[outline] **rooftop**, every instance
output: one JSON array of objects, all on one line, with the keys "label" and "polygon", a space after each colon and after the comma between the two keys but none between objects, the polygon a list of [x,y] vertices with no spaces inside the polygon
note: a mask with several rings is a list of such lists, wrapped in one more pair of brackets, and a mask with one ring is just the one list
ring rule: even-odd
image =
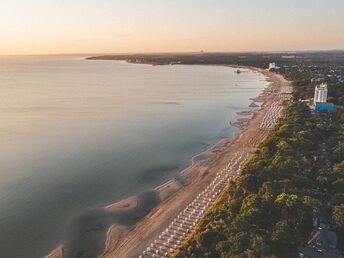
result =
[{"label": "rooftop", "polygon": [[302,247],[299,247],[298,252],[298,257],[303,258],[343,258],[337,249],[337,245],[338,241],[337,236],[335,232],[319,228],[312,233],[306,245]]}]

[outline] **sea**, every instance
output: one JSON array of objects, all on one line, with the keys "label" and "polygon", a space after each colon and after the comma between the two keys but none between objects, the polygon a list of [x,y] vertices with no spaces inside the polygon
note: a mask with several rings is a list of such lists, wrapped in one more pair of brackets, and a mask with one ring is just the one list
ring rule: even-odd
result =
[{"label": "sea", "polygon": [[229,122],[241,117],[236,113],[248,109],[248,105],[252,102],[249,98],[258,96],[270,83],[264,75],[245,69],[240,73],[236,73],[237,68],[221,66],[175,65],[157,66],[127,63],[123,61],[85,60],[86,56],[72,55],[68,56],[0,56],[0,247],[0,258],[33,258],[42,257],[69,238],[76,221],[86,212],[146,191],[159,185],[174,177],[191,163],[192,157],[225,138],[230,140],[239,129],[232,127]]}]

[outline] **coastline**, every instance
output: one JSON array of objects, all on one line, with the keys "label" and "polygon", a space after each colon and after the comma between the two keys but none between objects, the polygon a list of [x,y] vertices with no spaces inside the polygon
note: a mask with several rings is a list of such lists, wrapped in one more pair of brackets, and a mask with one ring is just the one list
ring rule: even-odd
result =
[{"label": "coastline", "polygon": [[[259,99],[262,104],[260,108],[252,111],[252,117],[247,122],[244,128],[230,141],[223,139],[218,142],[207,150],[194,156],[191,165],[179,173],[178,177],[172,179],[150,191],[150,198],[158,197],[150,208],[144,205],[142,196],[133,196],[128,198],[104,207],[105,211],[110,214],[116,214],[117,217],[126,217],[128,223],[124,226],[123,223],[112,223],[106,231],[105,241],[100,249],[104,250],[99,257],[133,257],[138,255],[149,244],[188,203],[193,200],[202,189],[211,182],[218,170],[223,167],[230,156],[239,149],[243,150],[248,153],[252,152],[257,144],[263,140],[268,134],[269,130],[260,130],[259,126],[264,116],[275,99],[277,92],[284,86],[289,86],[289,84],[282,76],[254,67],[225,65],[230,67],[248,69],[262,74],[269,78],[271,83],[264,92],[264,96],[259,96],[251,99]],[[63,257],[64,249],[61,244],[45,258],[58,258]]]}]

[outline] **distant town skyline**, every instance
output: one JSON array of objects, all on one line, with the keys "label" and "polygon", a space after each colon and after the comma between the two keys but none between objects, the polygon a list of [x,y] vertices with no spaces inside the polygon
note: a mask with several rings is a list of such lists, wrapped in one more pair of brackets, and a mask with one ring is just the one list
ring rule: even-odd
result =
[{"label": "distant town skyline", "polygon": [[344,0],[295,0],[283,1],[263,0],[259,1],[247,0],[238,1],[228,0],[201,0],[197,1],[185,0],[147,0],[143,1],[137,0],[74,0],[70,1],[64,0],[57,1],[49,0],[3,0],[0,9],[0,55],[45,54],[89,53],[185,52],[206,51],[210,52],[267,51],[327,50],[332,49],[344,49]]}]

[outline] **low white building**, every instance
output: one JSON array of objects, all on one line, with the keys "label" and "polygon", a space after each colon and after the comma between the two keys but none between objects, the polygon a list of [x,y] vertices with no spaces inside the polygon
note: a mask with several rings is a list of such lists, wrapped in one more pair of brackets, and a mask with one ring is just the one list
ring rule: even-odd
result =
[{"label": "low white building", "polygon": [[269,67],[268,70],[276,69],[280,69],[279,68],[274,61],[273,63],[269,63]]},{"label": "low white building", "polygon": [[322,84],[315,86],[314,100],[314,104],[319,103],[326,103],[327,101],[327,95],[328,91],[327,89],[327,85],[326,83],[322,83]]}]

